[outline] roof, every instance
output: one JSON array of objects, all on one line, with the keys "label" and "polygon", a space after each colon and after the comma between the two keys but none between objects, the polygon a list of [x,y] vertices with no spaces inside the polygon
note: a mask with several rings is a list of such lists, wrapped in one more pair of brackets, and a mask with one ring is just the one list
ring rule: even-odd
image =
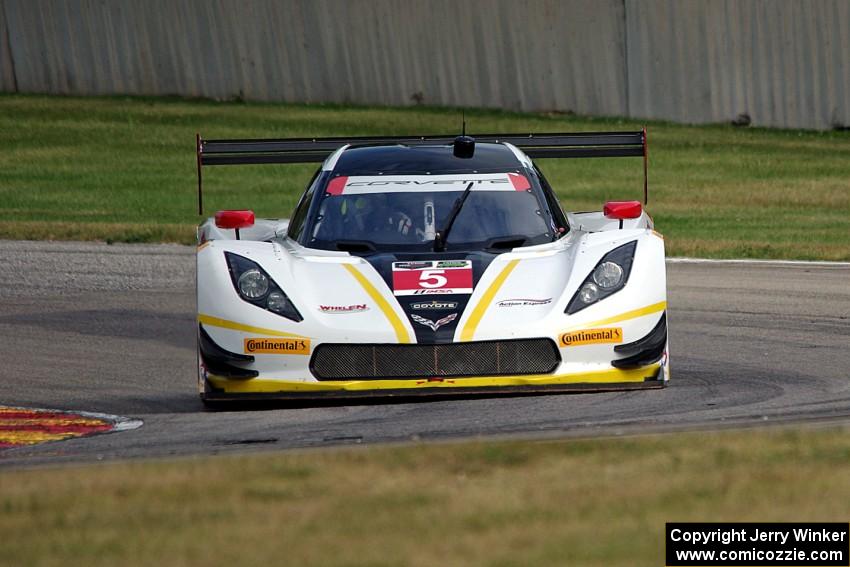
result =
[{"label": "roof", "polygon": [[335,175],[357,175],[390,173],[394,174],[449,173],[497,172],[518,171],[523,167],[515,153],[508,147],[503,144],[489,143],[478,143],[471,158],[455,158],[452,145],[421,145],[411,146],[398,144],[386,145],[358,146],[351,147],[342,152],[333,170]]}]

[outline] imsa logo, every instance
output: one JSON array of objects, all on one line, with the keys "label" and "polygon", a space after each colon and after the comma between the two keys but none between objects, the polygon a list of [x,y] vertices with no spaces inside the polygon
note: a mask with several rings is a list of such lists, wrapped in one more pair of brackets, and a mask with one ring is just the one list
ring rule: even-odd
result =
[{"label": "imsa logo", "polygon": [[278,339],[256,338],[246,338],[244,341],[244,352],[247,354],[293,354],[308,355],[310,352],[310,340],[301,338],[286,338]]},{"label": "imsa logo", "polygon": [[622,328],[602,328],[598,329],[590,329],[560,334],[560,347],[567,347],[591,344],[608,343],[622,343]]}]

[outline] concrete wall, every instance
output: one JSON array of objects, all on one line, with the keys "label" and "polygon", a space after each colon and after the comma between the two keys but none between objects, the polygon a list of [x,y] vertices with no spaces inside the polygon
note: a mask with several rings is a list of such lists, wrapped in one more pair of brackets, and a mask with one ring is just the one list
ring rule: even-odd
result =
[{"label": "concrete wall", "polygon": [[454,0],[356,0],[250,1],[198,0],[95,1],[91,0],[3,0],[16,67],[19,91],[76,94],[138,93],[313,102],[349,102],[402,105],[416,103],[530,109],[569,109],[588,114],[622,114],[626,113],[622,1],[608,0],[591,4],[578,0],[465,2]]},{"label": "concrete wall", "polygon": [[10,41],[7,31],[8,27],[6,21],[5,12],[0,4],[0,92],[13,92],[17,91],[17,87],[14,75],[14,69],[10,47]]},{"label": "concrete wall", "polygon": [[719,0],[692,2],[670,0],[626,1],[629,115],[689,122],[711,122],[728,120],[740,114],[748,114],[756,124],[798,128],[829,128],[835,125],[850,125],[850,3],[846,0]]},{"label": "concrete wall", "polygon": [[684,2],[673,0],[142,0],[0,0],[0,89],[7,91],[78,94],[161,94],[301,102],[345,102],[394,105],[423,104],[571,111],[583,114],[626,115],[693,122],[726,121],[747,112],[758,125],[823,128],[850,123],[850,3],[846,0],[720,0]]}]

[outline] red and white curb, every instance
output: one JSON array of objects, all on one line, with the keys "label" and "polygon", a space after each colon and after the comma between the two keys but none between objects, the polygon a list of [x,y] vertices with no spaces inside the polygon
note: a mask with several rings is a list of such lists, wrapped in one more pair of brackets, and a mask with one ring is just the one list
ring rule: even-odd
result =
[{"label": "red and white curb", "polygon": [[144,423],[140,420],[98,413],[55,410],[0,406],[0,449],[33,445],[50,441],[57,441],[105,433],[136,429]]}]

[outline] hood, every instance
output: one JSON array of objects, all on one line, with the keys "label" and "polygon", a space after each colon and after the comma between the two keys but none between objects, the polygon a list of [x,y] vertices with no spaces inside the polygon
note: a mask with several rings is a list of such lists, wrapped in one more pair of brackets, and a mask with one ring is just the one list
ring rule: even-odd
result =
[{"label": "hood", "polygon": [[456,253],[396,254],[386,253],[374,254],[364,258],[378,273],[393,293],[395,299],[407,316],[416,335],[417,342],[428,344],[453,342],[460,319],[467,308],[473,293],[496,254],[477,251]]},{"label": "hood", "polygon": [[[569,250],[561,248],[544,252],[506,252],[500,254],[480,251],[435,253],[376,253],[362,258],[368,265],[359,262],[356,267],[371,279],[387,303],[406,318],[405,327],[414,332],[417,343],[430,344],[450,343],[460,340],[478,340],[487,335],[502,337],[512,336],[519,325],[532,325],[553,313],[562,316],[566,299],[561,300],[569,277]],[[312,257],[294,258],[290,265],[292,281],[298,282],[297,291],[290,295],[303,315],[319,322],[335,336],[344,331],[346,340],[371,342],[372,330],[388,328],[386,315],[354,280],[349,280],[340,268],[340,256],[334,258]]]}]

